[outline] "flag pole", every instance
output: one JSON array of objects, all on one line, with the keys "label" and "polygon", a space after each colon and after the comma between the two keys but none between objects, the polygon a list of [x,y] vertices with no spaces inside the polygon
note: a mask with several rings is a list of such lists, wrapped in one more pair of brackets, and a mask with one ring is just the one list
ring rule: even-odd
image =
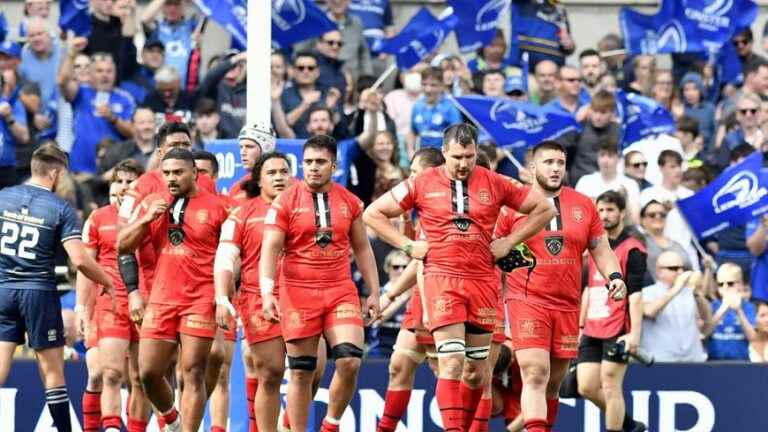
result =
[{"label": "flag pole", "polygon": [[383,83],[393,72],[397,70],[397,66],[396,63],[392,63],[379,77],[374,83],[371,87],[372,90],[377,90]]},{"label": "flag pole", "polygon": [[246,119],[248,124],[259,122],[269,124],[271,117],[271,62],[264,59],[271,59],[271,29],[272,1],[247,1],[247,34],[249,35],[247,43],[248,58],[247,65],[247,72]]}]

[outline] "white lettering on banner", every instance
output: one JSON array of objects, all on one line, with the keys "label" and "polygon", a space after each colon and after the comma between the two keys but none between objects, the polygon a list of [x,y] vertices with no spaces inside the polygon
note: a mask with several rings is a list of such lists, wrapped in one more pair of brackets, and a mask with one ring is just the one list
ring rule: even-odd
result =
[{"label": "white lettering on banner", "polygon": [[584,425],[584,432],[601,432],[601,412],[599,408],[590,401],[585,399],[584,402],[584,409],[583,413]]},{"label": "white lettering on banner", "polygon": [[649,410],[651,391],[641,390],[643,391],[632,391],[632,415],[635,420],[642,422],[647,425],[649,425]]},{"label": "white lettering on banner", "polygon": [[231,152],[227,152],[225,153],[216,153],[216,158],[219,165],[219,178],[224,179],[229,179],[234,178],[236,171],[237,165],[235,159],[235,155]]},{"label": "white lettering on banner", "polygon": [[0,414],[0,430],[10,432],[14,432],[15,428],[15,400],[18,389],[14,388],[0,388]]},{"label": "white lettering on banner", "polygon": [[289,164],[291,168],[292,177],[296,177],[296,176],[298,172],[298,160],[297,156],[291,153],[287,153],[285,154],[289,161]]},{"label": "white lettering on banner", "polygon": [[437,403],[437,398],[433,397],[430,403],[429,410],[430,417],[433,423],[439,427],[439,428],[443,428],[442,419],[439,407]]},{"label": "white lettering on banner", "polygon": [[[715,422],[715,410],[711,401],[704,395],[700,393],[692,391],[658,391],[659,403],[659,419],[658,430],[665,432],[712,432]],[[696,410],[698,415],[697,422],[690,428],[685,430],[676,428],[675,417],[675,409],[677,405],[682,405],[684,404],[690,405]]]},{"label": "white lettering on banner", "polygon": [[764,196],[768,194],[768,189],[759,185],[759,181],[756,175],[749,171],[742,171],[733,176],[712,198],[713,211],[717,214],[724,212],[734,207],[738,207],[741,209],[751,206],[760,201]]}]

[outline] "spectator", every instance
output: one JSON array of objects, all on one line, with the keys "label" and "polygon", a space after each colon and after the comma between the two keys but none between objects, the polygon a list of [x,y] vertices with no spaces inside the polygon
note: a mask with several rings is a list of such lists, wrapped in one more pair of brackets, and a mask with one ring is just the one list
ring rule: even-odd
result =
[{"label": "spectator", "polygon": [[[685,269],[692,269],[692,264],[690,258],[682,245],[671,239],[664,234],[666,225],[666,219],[669,211],[667,207],[660,202],[652,200],[644,205],[641,209],[641,225],[647,250],[647,269],[656,269],[656,262],[661,253],[668,251],[673,251],[682,257]],[[651,272],[650,276],[655,277],[655,273]]]},{"label": "spectator", "polygon": [[510,73],[520,73],[514,67],[510,66],[506,63],[507,46],[506,37],[501,29],[497,29],[493,39],[490,44],[477,49],[475,57],[467,62],[467,66],[473,74],[490,70],[501,70],[506,76],[508,71]]},{"label": "spectator", "polygon": [[548,60],[544,60],[537,64],[534,70],[534,77],[536,85],[536,91],[530,95],[530,98],[533,103],[540,105],[545,105],[555,98],[557,94],[558,66],[555,62]]},{"label": "spectator", "polygon": [[112,178],[111,169],[121,161],[125,159],[133,159],[140,165],[146,169],[149,161],[155,149],[155,134],[157,127],[154,113],[149,108],[137,108],[133,114],[132,119],[132,127],[134,131],[134,135],[132,139],[120,142],[107,149],[105,154],[101,161],[98,172],[102,174],[102,178],[106,181]]},{"label": "spectator", "polygon": [[430,67],[423,70],[421,76],[421,83],[423,95],[416,103],[412,109],[411,122],[412,129],[409,137],[408,150],[409,156],[422,147],[442,147],[442,133],[448,127],[461,121],[461,115],[455,106],[445,96],[445,89],[442,79],[442,71],[438,68]]},{"label": "spectator", "polygon": [[682,186],[682,156],[678,152],[671,150],[665,150],[660,153],[657,161],[662,174],[662,182],[642,191],[640,197],[641,204],[654,200],[665,204],[669,210],[664,235],[679,243],[686,251],[694,270],[699,270],[699,265],[696,251],[692,244],[694,240],[691,231],[680,212],[675,205],[676,201],[690,196],[694,193],[689,189]]},{"label": "spectator", "polygon": [[443,82],[448,92],[454,96],[463,96],[471,93],[474,86],[474,80],[471,72],[460,57],[455,55],[441,55],[435,57],[431,63],[432,66],[436,66],[442,69],[443,73]]},{"label": "spectator", "polygon": [[181,87],[181,78],[177,70],[167,65],[160,67],[154,74],[155,88],[152,92],[148,94],[142,106],[149,108],[160,118],[171,120],[181,121],[188,123],[191,119],[191,112],[194,107],[194,97]]},{"label": "spectator", "polygon": [[605,140],[599,146],[597,160],[598,170],[590,174],[581,177],[576,185],[575,190],[588,196],[594,200],[601,194],[609,190],[620,192],[624,195],[626,201],[627,215],[633,224],[639,223],[639,209],[638,205],[640,192],[637,184],[632,180],[619,173],[617,169],[619,158],[617,146],[615,141]]},{"label": "spectator", "polygon": [[660,362],[694,362],[705,361],[707,357],[701,342],[701,328],[708,324],[711,319],[709,305],[704,297],[701,273],[693,272],[683,272],[683,257],[674,251],[667,251],[659,255],[655,270],[657,282],[642,291],[644,315],[641,340],[641,350],[650,355]]},{"label": "spectator", "polygon": [[363,26],[359,18],[349,13],[349,6],[350,0],[327,0],[328,16],[336,23],[341,31],[344,44],[339,55],[339,59],[344,63],[344,69],[350,72],[355,80],[362,75],[372,75],[373,73],[370,52],[363,35]]},{"label": "spectator", "polygon": [[606,72],[615,78],[615,82],[624,82],[625,78],[623,65],[625,61],[626,55],[624,49],[624,44],[620,36],[614,33],[609,33],[602,37],[598,42],[597,49],[601,54],[602,59],[605,61],[606,68]]},{"label": "spectator", "polygon": [[340,52],[344,44],[342,37],[342,33],[338,30],[333,30],[324,34],[316,40],[315,48],[317,53],[317,58],[319,70],[319,77],[317,81],[318,85],[323,88],[335,88],[341,93],[341,97],[344,98],[346,91],[346,81],[342,72],[343,62],[339,60]]},{"label": "spectator", "polygon": [[246,52],[227,51],[223,59],[216,67],[209,69],[197,92],[198,97],[207,97],[216,101],[220,111],[222,129],[226,132],[226,136],[237,136],[245,121],[246,113],[246,92],[247,88],[246,75]]},{"label": "spectator", "polygon": [[[759,97],[763,101],[768,100],[768,63],[757,63],[752,65],[751,65],[744,70],[744,83],[740,92],[736,93],[739,95],[746,93],[753,93]],[[727,99],[725,102],[725,107],[728,108],[732,107],[731,99]]]},{"label": "spectator", "polygon": [[85,42],[84,38],[72,38],[69,44],[68,55],[62,65],[58,79],[63,97],[73,105],[75,139],[70,155],[70,168],[73,172],[96,173],[96,144],[104,138],[110,138],[116,141],[133,137],[132,126],[130,122],[135,106],[132,97],[123,90],[115,88],[116,68],[112,57],[105,53],[93,54],[91,61],[91,84],[81,84],[74,78],[72,68],[73,59],[82,49]]},{"label": "spectator", "polygon": [[[391,300],[391,304],[382,311],[382,316],[373,323],[369,331],[368,358],[389,358],[392,354],[404,315],[406,303],[410,298],[410,291]],[[386,257],[384,261],[384,268],[387,274],[387,282],[382,288],[382,296],[386,296],[389,289],[399,278],[411,259],[406,254],[398,250],[393,250]]]},{"label": "spectator", "polygon": [[711,180],[711,175],[705,166],[691,167],[689,167],[683,174],[683,178],[682,182],[684,186],[696,193],[708,184]]},{"label": "spectator", "polygon": [[599,82],[598,87],[601,90],[605,90],[609,92],[614,94],[618,88],[618,82],[612,74],[606,73],[599,78]]},{"label": "spectator", "polygon": [[[47,21],[50,15],[50,10],[51,0],[25,0],[23,16],[19,24],[18,33],[18,38],[21,40],[28,39],[29,33],[29,21],[35,18],[38,18]],[[55,36],[52,32],[50,36]]]},{"label": "spectator", "polygon": [[129,67],[125,73],[126,79],[120,83],[120,87],[132,95],[137,104],[142,104],[149,93],[155,89],[155,72],[165,63],[165,47],[159,39],[153,38],[145,42],[141,52],[141,64],[136,63],[134,54],[132,61],[127,62]]},{"label": "spectator", "polygon": [[506,79],[504,73],[498,69],[487,69],[479,75],[481,76],[481,93],[486,96],[495,97],[502,97],[506,96],[505,91],[505,83]]},{"label": "spectator", "polygon": [[754,259],[751,271],[751,279],[752,298],[755,300],[768,301],[768,253],[765,248],[768,243],[768,213],[753,220],[747,224],[745,235],[746,235],[746,245]]},{"label": "spectator", "polygon": [[551,60],[561,67],[565,62],[565,57],[573,53],[575,49],[575,45],[570,33],[570,26],[565,8],[556,2],[515,0],[513,5],[516,9],[516,20],[512,25],[517,33],[519,49],[530,53],[530,65],[535,68],[538,63],[544,60]]},{"label": "spectator", "polygon": [[671,71],[666,69],[662,70],[656,70],[653,77],[653,85],[651,91],[651,97],[655,100],[676,118],[680,117],[682,115],[684,108],[678,99],[677,93],[675,90],[674,79]]},{"label": "spectator", "polygon": [[291,127],[296,137],[301,138],[309,138],[308,128],[309,113],[312,109],[323,106],[337,109],[340,98],[340,91],[331,92],[321,87],[317,84],[319,73],[317,57],[311,52],[299,52],[294,57],[293,72],[294,85],[284,90],[281,96],[281,105],[286,115],[287,124]]},{"label": "spectator", "polygon": [[[61,94],[58,99],[58,127],[55,140],[58,144],[59,148],[68,153],[70,152],[74,143],[74,115],[72,106]],[[90,70],[91,60],[89,56],[83,53],[79,53],[74,57],[73,64],[73,70],[75,78],[79,84],[89,84],[91,80],[91,75]],[[60,93],[57,88],[57,92]]]},{"label": "spectator", "polygon": [[215,181],[218,179],[219,167],[218,161],[215,155],[211,153],[206,151],[199,150],[194,152],[195,165],[198,171],[209,176]]},{"label": "spectator", "polygon": [[19,73],[24,80],[35,82],[40,86],[42,104],[46,105],[52,101],[56,101],[58,95],[56,81],[56,77],[62,57],[62,47],[60,42],[51,36],[51,28],[47,21],[37,17],[33,17],[28,20],[28,36],[27,43],[21,51],[21,62],[19,68]]},{"label": "spectator", "polygon": [[768,303],[758,301],[756,307],[757,311],[756,314],[755,339],[750,341],[749,352],[750,361],[755,362],[768,362]]},{"label": "spectator", "polygon": [[567,65],[560,68],[558,76],[558,97],[547,104],[547,106],[561,111],[576,116],[580,108],[589,104],[590,98],[585,89],[582,94],[581,79],[581,75],[578,69]]},{"label": "spectator", "polygon": [[408,153],[406,145],[406,138],[411,130],[411,115],[413,107],[418,99],[422,90],[421,85],[421,75],[417,72],[412,70],[399,73],[399,78],[402,88],[390,91],[384,98],[384,103],[388,116],[395,122],[399,147],[400,158],[399,166],[408,166]]},{"label": "spectator", "polygon": [[618,142],[619,134],[619,125],[614,121],[615,97],[610,93],[601,89],[592,99],[590,103],[587,118],[580,133],[576,132],[569,133],[559,139],[568,150],[569,154],[569,182],[575,185],[582,176],[598,170],[597,159],[598,149],[601,142]]},{"label": "spectator", "polygon": [[[92,55],[99,53],[106,53],[110,54],[119,72],[123,59],[120,54],[126,50],[126,45],[133,45],[133,37],[136,31],[135,14],[135,0],[91,0],[91,32],[88,36],[87,45],[81,49],[85,54]],[[117,77],[118,81],[124,77]]]},{"label": "spectator", "polygon": [[216,108],[215,102],[211,99],[203,98],[198,101],[195,107],[194,114],[195,147],[202,149],[207,144],[214,140],[222,138],[233,138],[231,137],[225,137],[220,129],[220,116]]},{"label": "spectator", "polygon": [[[364,29],[363,31],[371,56],[373,76],[380,76],[392,62],[392,58],[385,54],[377,51],[380,42],[387,38],[395,35],[392,8],[389,0],[352,0],[349,6],[349,12],[360,19]],[[389,83],[385,82],[382,87],[390,91],[394,82]]]},{"label": "spectator", "polygon": [[645,157],[640,151],[629,151],[624,156],[624,174],[629,178],[636,181],[641,192],[652,185],[650,182],[645,179],[645,172],[648,165],[647,159]]},{"label": "spectator", "polygon": [[[190,57],[194,47],[194,35],[199,22],[198,17],[194,14],[188,17],[185,16],[185,6],[183,0],[152,0],[144,9],[141,20],[144,32],[149,38],[159,40],[167,49],[164,60],[167,65],[177,70],[182,88],[187,88]],[[156,17],[162,9],[162,19]]]},{"label": "spectator", "polygon": [[582,84],[589,94],[591,96],[597,92],[600,78],[605,72],[605,65],[597,51],[593,49],[586,49],[581,52],[579,56],[579,66],[582,79]]},{"label": "spectator", "polygon": [[39,85],[33,82],[29,82],[21,87],[18,96],[25,110],[26,118],[25,118],[29,133],[29,142],[25,145],[16,147],[16,164],[17,180],[20,182],[26,181],[31,175],[30,165],[32,154],[44,140],[51,140],[55,138],[56,130],[55,115],[56,109],[56,105],[55,101],[51,101],[47,106],[43,104]]},{"label": "spectator", "polygon": [[371,201],[377,200],[377,198],[390,190],[396,185],[407,177],[404,170],[398,165],[399,157],[397,143],[393,135],[387,131],[379,131],[375,136],[373,146],[369,151],[369,155],[375,164],[375,181]]},{"label": "spectator", "polygon": [[16,168],[16,147],[27,145],[30,139],[29,128],[28,130],[26,112],[21,100],[15,96],[21,86],[16,71],[20,54],[20,47],[9,39],[0,43],[0,83],[0,128],[0,177],[0,188],[14,185],[18,183]]},{"label": "spectator", "polygon": [[717,281],[719,297],[711,302],[712,319],[705,328],[703,332],[704,336],[709,337],[708,344],[709,360],[749,360],[749,342],[755,339],[756,309],[754,305],[749,302],[749,296],[740,267],[736,263],[724,262],[717,270]]},{"label": "spectator", "polygon": [[683,114],[677,121],[677,130],[675,134],[683,147],[683,158],[687,166],[701,166],[706,159],[703,150],[702,140],[699,134],[700,126],[697,119]]},{"label": "spectator", "polygon": [[707,93],[701,75],[694,72],[689,72],[684,75],[680,83],[682,99],[684,110],[684,115],[698,120],[698,135],[700,135],[703,142],[703,149],[706,153],[714,151],[715,117],[715,108],[713,104],[705,99]]},{"label": "spectator", "polygon": [[767,140],[760,127],[759,116],[761,101],[757,96],[751,93],[743,93],[738,99],[736,105],[736,118],[738,126],[726,134],[719,147],[712,163],[718,171],[722,171],[725,167],[729,165],[732,151],[744,142],[748,143],[756,149],[760,149],[765,141]]},{"label": "spectator", "polygon": [[742,65],[742,71],[746,72],[747,70],[759,65],[768,63],[766,59],[753,51],[753,34],[751,28],[747,27],[732,37],[731,41],[735,46],[737,54]]},{"label": "spectator", "polygon": [[654,57],[650,55],[637,55],[632,60],[632,67],[634,74],[634,80],[626,85],[624,89],[628,92],[645,95],[649,95],[653,81],[656,66]]}]

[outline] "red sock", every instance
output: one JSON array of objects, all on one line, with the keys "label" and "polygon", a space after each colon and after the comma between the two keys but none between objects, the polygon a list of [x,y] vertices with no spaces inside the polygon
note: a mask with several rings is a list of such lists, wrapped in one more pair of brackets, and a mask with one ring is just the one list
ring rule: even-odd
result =
[{"label": "red sock", "polygon": [[93,392],[86,390],[83,395],[82,399],[83,415],[83,432],[98,432],[101,422],[101,407],[100,402],[101,392]]},{"label": "red sock", "polygon": [[469,387],[463,382],[461,382],[460,389],[462,405],[464,412],[462,419],[462,430],[468,430],[472,422],[476,410],[485,388],[481,387],[474,389]]},{"label": "red sock", "polygon": [[120,416],[106,416],[102,418],[102,427],[105,431],[109,428],[114,428],[120,431],[122,424]]},{"label": "red sock", "polygon": [[406,390],[387,390],[383,415],[377,427],[377,432],[394,432],[400,419],[401,419],[407,408],[412,390],[408,389]]},{"label": "red sock", "polygon": [[548,429],[546,420],[542,419],[532,419],[525,421],[524,426],[527,432],[547,432]]},{"label": "red sock", "polygon": [[226,428],[225,427],[217,426],[211,426],[210,432],[226,432]]},{"label": "red sock", "polygon": [[283,417],[283,427],[286,429],[290,430],[290,420],[288,414],[287,407],[287,403],[286,405]]},{"label": "red sock", "polygon": [[547,407],[547,425],[550,430],[555,424],[559,407],[559,399],[546,399]]},{"label": "red sock", "polygon": [[441,414],[443,423],[443,427],[446,432],[460,432],[463,430],[462,425],[464,414],[462,402],[461,387],[461,382],[458,380],[438,378],[436,388],[436,397]]},{"label": "red sock", "polygon": [[491,398],[481,398],[477,406],[474,417],[468,432],[488,432],[490,418],[492,406]]},{"label": "red sock", "polygon": [[162,417],[163,416],[158,415],[155,417],[160,431],[164,430],[166,423]]},{"label": "red sock", "polygon": [[327,417],[323,419],[322,424],[320,431],[321,432],[339,432],[339,423],[337,422],[336,424],[329,422],[329,421]]},{"label": "red sock", "polygon": [[249,432],[258,432],[258,429],[255,417],[254,402],[258,386],[258,380],[255,378],[247,378],[246,383],[247,403]]},{"label": "red sock", "polygon": [[127,424],[127,428],[128,432],[145,432],[148,425],[147,421],[142,420],[129,417]]},{"label": "red sock", "polygon": [[162,418],[165,424],[166,425],[174,423],[177,420],[178,416],[178,412],[175,407],[172,407],[170,411],[168,413],[162,414],[161,415]]}]

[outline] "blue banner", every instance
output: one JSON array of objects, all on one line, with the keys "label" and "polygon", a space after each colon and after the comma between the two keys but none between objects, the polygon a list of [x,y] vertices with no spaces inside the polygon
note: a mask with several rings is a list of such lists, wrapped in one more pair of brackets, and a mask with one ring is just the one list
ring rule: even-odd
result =
[{"label": "blue banner", "polygon": [[8,27],[6,18],[3,12],[0,12],[0,42],[4,41],[7,35],[8,31]]},{"label": "blue banner", "polygon": [[498,27],[498,22],[502,12],[509,7],[511,0],[448,0],[448,4],[453,8],[454,14],[458,17],[458,22],[454,30],[461,52],[472,52],[491,43]]},{"label": "blue banner", "polygon": [[195,0],[196,5],[204,15],[218,24],[228,32],[232,38],[233,46],[242,50],[246,49],[247,45],[247,8],[245,0]]},{"label": "blue banner", "polygon": [[[624,394],[628,410],[636,420],[644,422],[651,431],[761,431],[768,422],[768,412],[765,408],[765,390],[768,386],[768,371],[763,363],[715,363],[693,364],[657,364],[649,368],[630,364],[626,377]],[[14,361],[7,383],[0,390],[0,429],[4,432],[49,432],[51,424],[37,366],[33,361]],[[357,388],[349,407],[341,418],[341,430],[347,432],[373,432],[382,413],[388,376],[386,360],[365,360],[361,366]],[[440,432],[440,413],[434,397],[434,376],[423,364],[418,369],[406,415],[401,422],[402,429],[411,432]],[[561,399],[555,431],[600,432],[602,412],[591,403],[578,399]],[[241,356],[235,353],[231,375],[230,430],[241,431],[247,428]],[[66,362],[65,373],[72,409],[73,431],[79,431],[82,415],[81,396],[86,384],[85,364]],[[328,398],[328,386],[334,365],[330,361],[325,377],[315,399],[314,408],[316,412],[308,430],[316,431],[326,409]],[[502,420],[495,417],[488,427],[493,431],[504,430]],[[157,423],[152,419],[147,432],[157,432]],[[211,422],[206,414],[204,430],[208,430]]]},{"label": "blue banner", "polygon": [[319,36],[327,32],[338,28],[336,24],[317,6],[313,0],[272,0],[272,41],[281,47],[287,49],[294,43]]},{"label": "blue banner", "polygon": [[755,152],[740,163],[727,168],[724,172],[708,185],[689,198],[676,201],[679,208],[698,238],[708,237],[728,227],[743,225],[764,213],[768,212],[768,169],[763,166],[763,153]]},{"label": "blue banner", "polygon": [[628,93],[620,89],[616,91],[617,114],[621,127],[620,136],[621,150],[626,147],[649,136],[664,133],[673,133],[676,129],[675,120],[669,111],[653,99],[633,93]]},{"label": "blue banner", "polygon": [[64,31],[71,31],[78,36],[88,36],[91,31],[91,18],[89,12],[89,0],[60,0],[60,7],[59,27]]},{"label": "blue banner", "polygon": [[715,52],[739,30],[750,26],[757,16],[757,5],[751,0],[663,0],[660,10],[656,15],[645,15],[624,7],[619,12],[620,25],[625,43],[625,47],[629,55],[644,54],[697,52]]},{"label": "blue banner", "polygon": [[397,66],[401,69],[408,69],[417,64],[441,46],[445,39],[457,24],[459,20],[453,13],[439,19],[434,17],[424,6],[406,25],[398,34],[391,38],[383,40],[376,51],[395,55]]},{"label": "blue banner", "polygon": [[460,109],[477,125],[486,131],[500,147],[510,150],[522,149],[536,145],[541,141],[555,139],[571,131],[578,131],[582,129],[572,115],[553,109],[532,104],[517,102],[504,98],[496,98],[481,96],[467,96],[454,99]]}]

